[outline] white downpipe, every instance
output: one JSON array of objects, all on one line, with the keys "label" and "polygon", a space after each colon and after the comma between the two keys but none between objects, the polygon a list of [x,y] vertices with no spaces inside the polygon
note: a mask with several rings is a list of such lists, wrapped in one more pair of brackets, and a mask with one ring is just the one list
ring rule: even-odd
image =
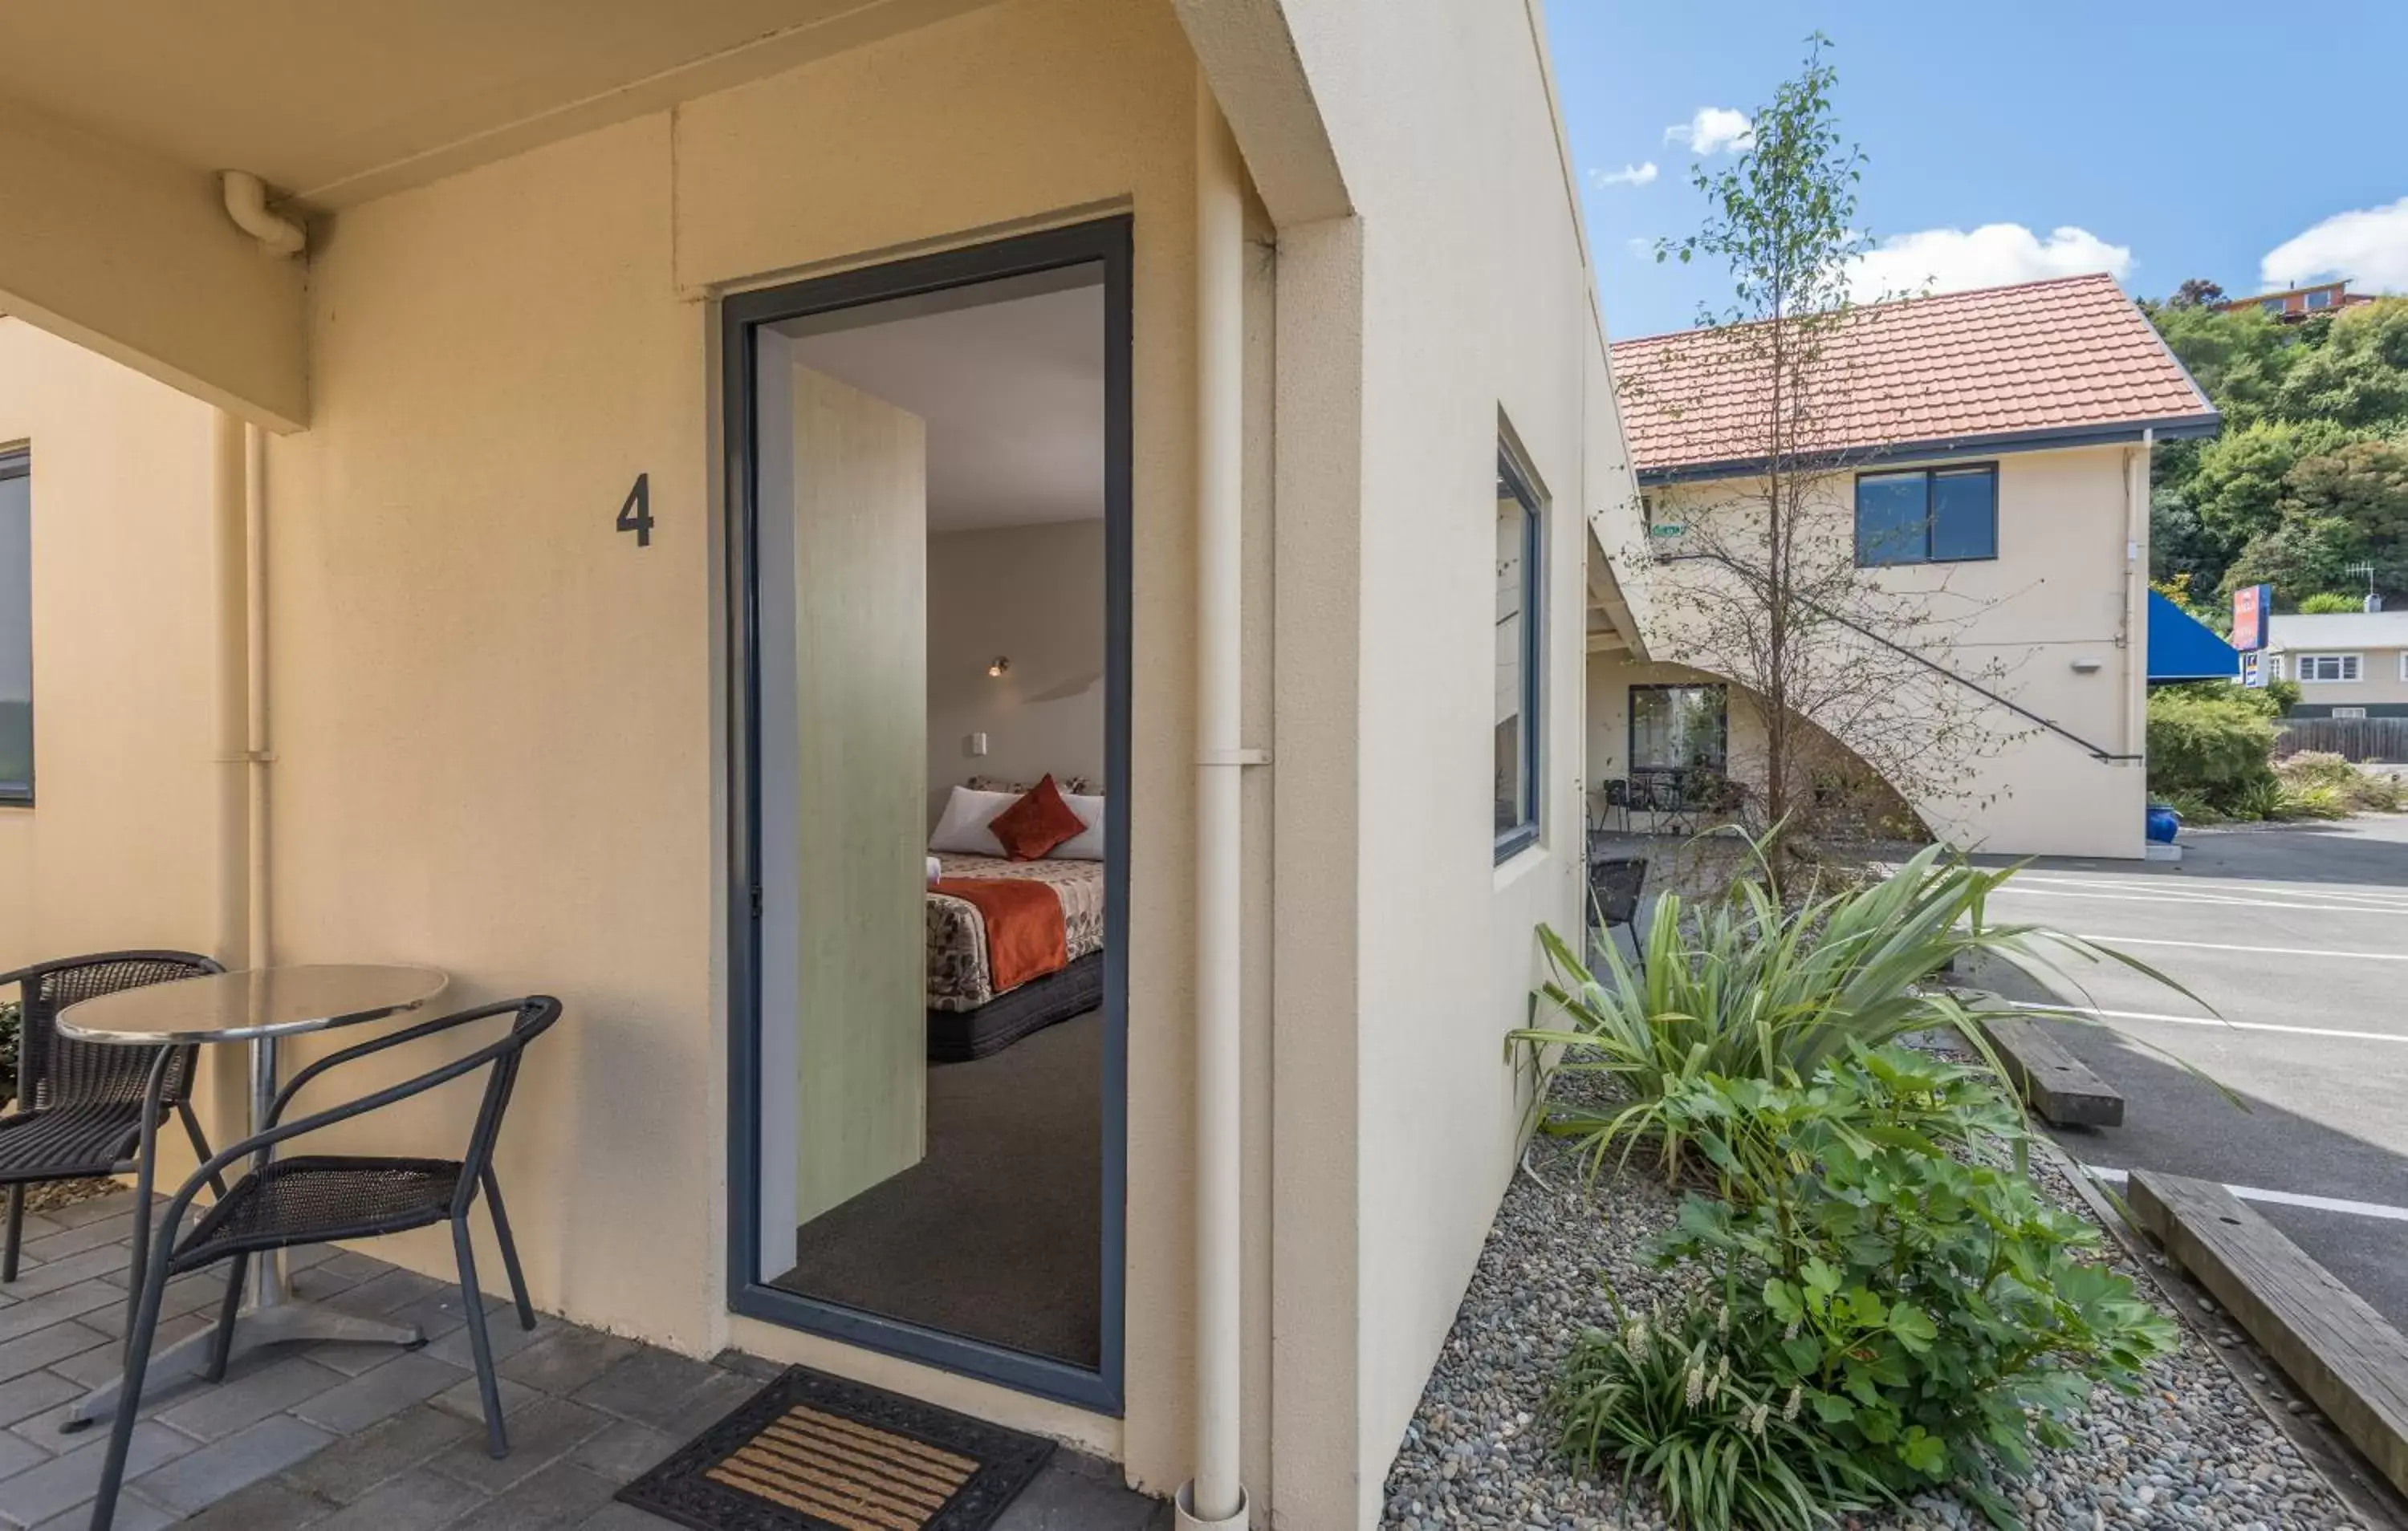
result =
[{"label": "white downpipe", "polygon": [[258,176],[246,171],[227,170],[220,173],[224,210],[236,225],[277,254],[289,256],[300,254],[308,243],[306,228],[299,221],[268,208],[265,185]]},{"label": "white downpipe", "polygon": [[1240,987],[1240,770],[1262,757],[1241,747],[1240,701],[1244,215],[1239,153],[1200,69],[1197,78],[1197,555],[1196,1083],[1196,1460],[1193,1478],[1177,1494],[1177,1519],[1182,1528],[1234,1528],[1246,1524],[1250,1501],[1241,1481],[1241,1137]]},{"label": "white downpipe", "polygon": [[251,904],[248,755],[250,745],[250,643],[245,426],[237,417],[219,409],[212,422],[211,494],[212,607],[215,642],[214,754],[217,765],[217,921],[213,954],[229,966],[244,966],[250,958]]},{"label": "white downpipe", "polygon": [[2127,541],[2124,626],[2125,740],[2122,752],[2136,756],[2144,752],[2147,712],[2147,552],[2151,469],[2155,430],[2146,428],[2128,467]]},{"label": "white downpipe", "polygon": [[270,882],[268,824],[268,768],[273,759],[269,733],[266,576],[266,516],[265,432],[256,424],[244,425],[244,521],[246,677],[245,751],[247,784],[247,876],[246,966],[262,969],[270,964]]}]

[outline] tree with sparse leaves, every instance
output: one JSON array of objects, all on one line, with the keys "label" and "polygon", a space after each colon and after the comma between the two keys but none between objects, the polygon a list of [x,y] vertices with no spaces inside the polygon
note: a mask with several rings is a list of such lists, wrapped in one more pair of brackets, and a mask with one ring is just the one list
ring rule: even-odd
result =
[{"label": "tree with sparse leaves", "polygon": [[1981,606],[1951,594],[1943,567],[1894,570],[1860,566],[1851,484],[1868,456],[1861,429],[1837,434],[1856,382],[1863,329],[1879,324],[1883,308],[1852,302],[1852,264],[1869,246],[1857,223],[1856,193],[1866,159],[1837,132],[1827,38],[1812,36],[1802,69],[1753,119],[1752,141],[1723,169],[1691,171],[1710,211],[1697,234],[1658,245],[1657,259],[1722,264],[1731,273],[1730,303],[1701,314],[1699,327],[1620,379],[1625,398],[1653,411],[1676,414],[1713,400],[1746,399],[1745,477],[1666,492],[1668,516],[1681,530],[1630,554],[1654,560],[1650,651],[1728,679],[1761,720],[1760,820],[1786,840],[1856,827],[1829,823],[1828,808],[1862,797],[1834,790],[1834,774],[1876,776],[1908,804],[1964,798],[1970,760],[2007,737],[1985,733],[1980,686],[2000,680],[2000,662],[1971,661],[1952,647]]}]

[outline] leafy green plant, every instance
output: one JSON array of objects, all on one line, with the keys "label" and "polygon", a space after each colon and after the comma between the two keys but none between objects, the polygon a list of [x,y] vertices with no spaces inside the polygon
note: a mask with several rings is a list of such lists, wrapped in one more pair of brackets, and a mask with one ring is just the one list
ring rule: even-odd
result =
[{"label": "leafy green plant", "polygon": [[2334,819],[2362,810],[2399,811],[2402,796],[2401,784],[2394,777],[2369,775],[2337,753],[2301,751],[2275,763],[2273,769],[2279,789],[2276,810],[2280,817]]},{"label": "leafy green plant", "polygon": [[[1733,1404],[1701,1410],[1694,1383],[1672,1408],[1656,1345],[1593,1334],[1576,1345],[1563,1374],[1558,1406],[1567,1449],[1593,1465],[1610,1458],[1656,1481],[1678,1525],[1817,1524],[1796,1510],[1803,1497],[1822,1515],[1939,1486],[1954,1488],[2003,1526],[2016,1524],[1999,1475],[2028,1472],[2033,1447],[2071,1445],[2067,1423],[2099,1384],[2135,1389],[2142,1366],[2174,1344],[2173,1323],[2093,1256],[2100,1236],[2086,1221],[2049,1205],[2024,1172],[2021,1116],[1975,1071],[1899,1048],[1857,1048],[1802,1081],[1700,1078],[1684,1082],[1667,1107],[1714,1168],[1727,1201],[1690,1195],[1657,1256],[1701,1277],[1690,1304],[1653,1327],[1683,1357],[1684,1381],[1711,1364],[1711,1404],[1729,1386]],[[1745,1494],[1756,1520],[1733,1510]]]},{"label": "leafy green plant", "polygon": [[2155,971],[2125,955],[2040,926],[1990,921],[1987,900],[2014,872],[1976,868],[1933,846],[1919,852],[1886,879],[1864,888],[1785,907],[1760,878],[1742,878],[1723,902],[1693,908],[1672,894],[1657,897],[1645,944],[1642,975],[1605,942],[1605,972],[1594,975],[1556,932],[1540,929],[1553,974],[1536,994],[1551,1023],[1516,1030],[1508,1038],[1543,1075],[1602,1076],[1617,1097],[1599,1104],[1542,1091],[1542,1131],[1582,1138],[1588,1173],[1602,1170],[1612,1151],[1652,1142],[1667,1179],[1678,1177],[1691,1161],[1688,1129],[1666,1110],[1667,1098],[1706,1077],[1770,1081],[1813,1075],[1824,1063],[1922,1029],[1953,1031],[1985,1057],[1996,1061],[1960,997],[1931,981],[1960,956],[1995,955],[2028,969],[2054,973],[2060,954],[2113,961],[2156,978]]},{"label": "leafy green plant", "polygon": [[2338,592],[2320,592],[2301,597],[2297,609],[2302,614],[2347,614],[2360,612],[2363,608],[2363,597]]},{"label": "leafy green plant", "polygon": [[2246,689],[2220,682],[2203,687],[2164,687],[2152,692],[2147,706],[2148,787],[2158,797],[2189,797],[2207,804],[2225,817],[2261,818],[2272,805],[2275,782],[2269,758],[2274,740],[2272,703]]},{"label": "leafy green plant", "polygon": [[1895,1497],[1882,1479],[1802,1413],[1802,1388],[1784,1386],[1771,1363],[1781,1334],[1759,1304],[1735,1322],[1732,1308],[1699,1291],[1670,1309],[1660,1305],[1641,1315],[1620,1314],[1616,1331],[1588,1330],[1575,1342],[1559,1375],[1552,1404],[1565,1451],[1591,1466],[1617,1460],[1625,1484],[1642,1477],[1656,1490],[1675,1524],[1699,1527],[1760,1526],[1771,1531],[1806,1531],[1829,1524],[1834,1511],[1870,1510]]}]

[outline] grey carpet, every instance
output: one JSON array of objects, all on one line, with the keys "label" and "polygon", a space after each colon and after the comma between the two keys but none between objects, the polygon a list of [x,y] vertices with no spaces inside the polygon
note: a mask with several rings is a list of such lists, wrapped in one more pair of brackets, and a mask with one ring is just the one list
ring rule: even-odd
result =
[{"label": "grey carpet", "polygon": [[1101,1363],[1101,1016],[1098,1010],[1045,1029],[984,1060],[929,1066],[926,1158],[822,1215],[797,1232],[797,1265],[772,1284],[801,1295],[1095,1369]]}]

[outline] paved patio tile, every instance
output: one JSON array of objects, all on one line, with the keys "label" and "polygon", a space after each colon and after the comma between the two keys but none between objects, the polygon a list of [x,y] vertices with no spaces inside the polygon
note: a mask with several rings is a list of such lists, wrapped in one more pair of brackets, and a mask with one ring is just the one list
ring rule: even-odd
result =
[{"label": "paved patio tile", "polygon": [[22,1254],[25,1259],[49,1264],[89,1250],[119,1243],[130,1237],[130,1220],[96,1220],[67,1227],[38,1239],[28,1238],[22,1246]]},{"label": "paved patio tile", "polygon": [[473,1487],[428,1470],[414,1468],[387,1481],[344,1510],[315,1524],[312,1531],[427,1531],[443,1526],[482,1504],[487,1496]]},{"label": "paved patio tile", "polygon": [[427,1468],[477,1488],[485,1494],[498,1495],[543,1469],[614,1423],[609,1415],[565,1399],[544,1397],[507,1420],[509,1453],[499,1460],[489,1455],[482,1426],[426,1462]]},{"label": "paved patio tile", "polygon": [[466,1435],[472,1428],[465,1420],[421,1403],[335,1444],[283,1475],[285,1484],[335,1504],[347,1505],[360,1499],[378,1485],[415,1467]]},{"label": "paved patio tile", "polygon": [[[510,1307],[504,1303],[488,1318],[489,1341],[498,1372],[500,1363],[563,1330],[560,1322],[538,1315],[538,1325],[531,1331],[521,1328]],[[466,1369],[473,1366],[472,1343],[464,1321],[440,1337],[433,1338],[425,1353]]]},{"label": "paved patio tile", "polygon": [[[189,1531],[295,1531],[301,1527],[320,1523],[336,1509],[326,1501],[292,1487],[279,1480],[267,1479],[249,1485],[189,1519],[177,1523]],[[127,1531],[122,1512],[117,1531]]]},{"label": "paved patio tile", "polygon": [[50,1236],[64,1230],[69,1224],[57,1219],[52,1212],[29,1210],[22,1214],[22,1239],[27,1241]]},{"label": "paved patio tile", "polygon": [[166,1465],[132,1481],[132,1486],[147,1499],[182,1514],[193,1513],[309,1456],[332,1442],[333,1435],[288,1415],[275,1414],[232,1435],[180,1456]]},{"label": "paved patio tile", "polygon": [[102,1245],[28,1269],[22,1269],[18,1281],[0,1290],[21,1301],[40,1296],[93,1277],[115,1278],[121,1284],[130,1263],[130,1250],[117,1245]]},{"label": "paved patio tile", "polygon": [[446,1284],[407,1268],[390,1267],[327,1299],[329,1308],[367,1318],[383,1318],[444,1289]]},{"label": "paved patio tile", "polygon": [[[115,1320],[122,1324],[123,1305],[126,1295],[123,1290],[95,1278],[87,1278],[61,1289],[0,1310],[0,1344],[63,1322],[113,1309]],[[96,1319],[88,1326],[114,1333],[106,1322]]]},{"label": "paved patio tile", "polygon": [[24,1438],[11,1434],[0,1436],[0,1479],[22,1472],[50,1459],[56,1453]]},{"label": "paved patio tile", "polygon": [[[89,1198],[37,1213],[29,1211],[26,1215],[27,1236],[37,1218],[62,1229],[75,1227],[108,1219],[129,1217],[135,1203],[134,1192],[129,1188],[122,1188],[111,1194]],[[162,1198],[154,1195],[154,1204]]]},{"label": "paved patio tile", "polygon": [[609,1503],[617,1487],[609,1481],[564,1460],[554,1463],[452,1524],[456,1531],[543,1531],[547,1528],[576,1525]]},{"label": "paved patio tile", "polygon": [[[170,1525],[185,1526],[191,1524],[168,1511],[128,1495],[122,1495],[113,1519],[113,1531],[160,1531]],[[35,1531],[88,1531],[91,1512],[88,1506],[78,1506],[42,1523]]]},{"label": "paved patio tile", "polygon": [[584,1521],[578,1523],[577,1531],[661,1531],[679,1524],[628,1505],[613,1502]]},{"label": "paved patio tile", "polygon": [[571,1395],[578,1402],[675,1432],[699,1430],[760,1388],[752,1380],[670,1352],[647,1348],[626,1357],[595,1381]]},{"label": "paved patio tile", "polygon": [[[0,1481],[0,1518],[19,1526],[32,1525],[93,1499],[105,1459],[106,1434],[96,1426],[76,1449]],[[199,1443],[151,1420],[136,1424],[130,1442],[125,1472],[129,1481],[195,1449]]]},{"label": "paved patio tile", "polygon": [[[483,1415],[481,1395],[476,1377],[472,1373],[431,1400],[434,1405],[482,1427]],[[496,1377],[497,1390],[506,1422],[528,1406],[550,1396],[508,1378]]]},{"label": "paved patio tile", "polygon": [[1156,1525],[1169,1526],[1173,1517],[1168,1504],[1062,1467],[1050,1466],[1038,1475],[995,1523],[994,1531],[1149,1531]]},{"label": "paved patio tile", "polygon": [[585,1386],[639,1349],[635,1341],[581,1327],[565,1324],[497,1366],[498,1374],[547,1393],[566,1395]]},{"label": "paved patio tile", "polygon": [[[113,1324],[101,1346],[85,1348],[52,1364],[50,1368],[90,1388],[122,1376],[122,1345],[115,1331],[122,1327]],[[212,1318],[199,1314],[186,1314],[161,1321],[152,1349],[154,1357],[179,1341],[210,1326]],[[146,1389],[146,1408],[178,1384],[154,1371]],[[93,1314],[77,1322],[85,1329],[99,1329],[93,1321],[104,1315]],[[106,1316],[122,1319],[122,1312],[109,1309]]]},{"label": "paved patio tile", "polygon": [[0,1384],[0,1425],[13,1425],[20,1421],[73,1400],[86,1391],[83,1385],[50,1371],[37,1369]]},{"label": "paved patio tile", "polygon": [[166,1424],[205,1441],[217,1439],[346,1382],[343,1376],[301,1355],[281,1352],[254,1352],[233,1364],[223,1383],[200,1383],[198,1391],[176,1400],[158,1416]]},{"label": "paved patio tile", "polygon": [[407,1352],[302,1403],[293,1411],[303,1419],[341,1435],[353,1433],[432,1397],[456,1382],[461,1375],[459,1369],[417,1352]]},{"label": "paved patio tile", "polygon": [[650,1470],[683,1444],[683,1439],[638,1422],[622,1420],[580,1444],[570,1454],[571,1461],[623,1486]]},{"label": "paved patio tile", "polygon": [[0,1344],[0,1379],[8,1381],[109,1343],[109,1337],[94,1328],[71,1321]]}]

